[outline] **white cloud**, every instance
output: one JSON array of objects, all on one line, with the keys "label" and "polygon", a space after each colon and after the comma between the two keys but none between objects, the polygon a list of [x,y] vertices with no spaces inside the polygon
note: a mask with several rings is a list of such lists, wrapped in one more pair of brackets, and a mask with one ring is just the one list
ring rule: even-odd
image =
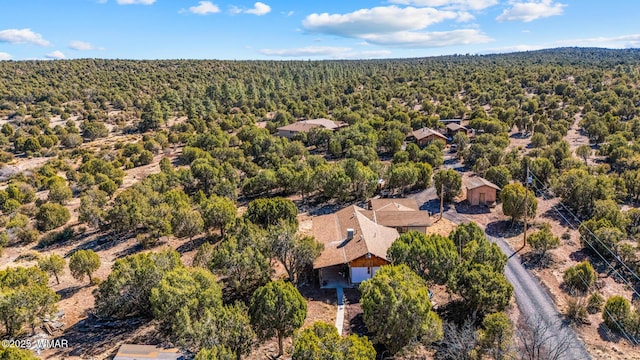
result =
[{"label": "white cloud", "polygon": [[494,40],[486,35],[475,29],[463,29],[443,32],[399,32],[388,34],[370,34],[361,37],[372,44],[388,46],[414,48],[426,48],[473,44],[490,42]]},{"label": "white cloud", "polygon": [[65,57],[65,56],[61,51],[57,50],[54,51],[45,55],[46,58],[53,59],[64,59]]},{"label": "white cloud", "polygon": [[540,18],[561,15],[567,5],[559,3],[553,3],[553,0],[532,0],[534,1],[520,2],[510,2],[511,8],[504,10],[502,14],[497,17],[496,20],[501,21],[517,21],[530,22]]},{"label": "white cloud", "polygon": [[306,47],[279,49],[263,49],[259,50],[260,53],[268,56],[289,57],[302,57],[306,58],[313,57],[323,58],[346,59],[359,58],[359,59],[384,57],[390,55],[392,51],[386,50],[378,50],[356,51],[351,48],[347,47],[317,46],[308,46]]},{"label": "white cloud", "polygon": [[30,29],[27,28],[23,29],[8,29],[0,31],[0,42],[6,42],[14,44],[33,44],[41,46],[49,46],[50,42],[44,39],[41,34],[35,33]]},{"label": "white cloud", "polygon": [[90,43],[82,41],[76,40],[69,42],[68,47],[74,50],[83,51],[95,50],[96,48]]},{"label": "white cloud", "polygon": [[220,8],[216,5],[209,1],[199,1],[198,5],[196,6],[189,7],[189,12],[200,15],[206,15],[220,12]]},{"label": "white cloud", "polygon": [[498,4],[498,0],[391,0],[389,2],[404,5],[410,5],[424,7],[444,7],[450,9],[461,9],[478,10],[482,10],[495,5]]},{"label": "white cloud", "polygon": [[271,11],[271,7],[268,5],[264,3],[260,2],[256,2],[253,8],[251,9],[246,10],[245,13],[260,16],[265,15]]},{"label": "white cloud", "polygon": [[[235,6],[231,6],[229,12],[233,15],[242,14],[240,13],[251,14],[259,16],[268,14],[271,10],[270,6],[264,3],[260,2],[256,2],[253,8],[248,9],[242,8]],[[294,12],[288,12],[292,15]]]},{"label": "white cloud", "polygon": [[462,12],[458,12],[457,22],[468,22],[473,20],[476,18],[471,13],[464,11],[460,11]]},{"label": "white cloud", "polygon": [[454,19],[458,17],[457,13],[450,11],[442,11],[431,8],[424,8],[388,6],[389,7],[376,7],[369,9],[362,9],[346,14],[330,14],[326,13],[318,14],[314,13],[306,17],[302,24],[307,31],[350,37],[356,37],[365,34],[376,34],[423,29],[430,25],[449,19]]},{"label": "white cloud", "polygon": [[289,17],[294,15],[294,11],[290,11],[288,12],[287,12],[286,16],[288,16]]},{"label": "white cloud", "polygon": [[0,52],[0,61],[7,60],[11,60],[12,58],[13,57],[9,54],[5,52]]},{"label": "white cloud", "polygon": [[157,0],[117,0],[117,3],[121,5],[131,5],[135,4],[148,5],[152,5]]}]

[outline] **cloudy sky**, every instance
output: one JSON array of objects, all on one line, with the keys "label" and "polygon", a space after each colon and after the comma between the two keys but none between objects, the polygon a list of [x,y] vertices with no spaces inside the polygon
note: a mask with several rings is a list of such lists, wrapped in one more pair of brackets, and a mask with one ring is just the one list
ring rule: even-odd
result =
[{"label": "cloudy sky", "polygon": [[640,12],[640,0],[389,0],[373,1],[351,0],[261,0],[207,0],[7,0],[2,2],[2,19],[0,23],[0,60],[96,58],[145,59],[335,59],[416,57],[449,54],[482,54],[570,46],[622,48],[640,47],[640,28],[637,24],[637,16]]}]

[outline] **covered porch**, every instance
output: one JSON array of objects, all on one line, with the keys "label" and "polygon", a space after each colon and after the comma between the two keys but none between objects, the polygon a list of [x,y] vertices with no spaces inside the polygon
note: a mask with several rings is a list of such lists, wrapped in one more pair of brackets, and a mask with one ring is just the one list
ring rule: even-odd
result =
[{"label": "covered porch", "polygon": [[318,276],[319,280],[320,288],[330,289],[335,288],[353,288],[358,286],[351,284],[349,277],[349,269],[347,264],[341,264],[320,268],[318,270]]}]

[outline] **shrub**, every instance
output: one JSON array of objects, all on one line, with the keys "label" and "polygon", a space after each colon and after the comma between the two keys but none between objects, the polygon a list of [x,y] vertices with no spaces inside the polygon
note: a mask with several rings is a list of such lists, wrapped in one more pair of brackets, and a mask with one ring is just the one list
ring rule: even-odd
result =
[{"label": "shrub", "polygon": [[570,292],[576,290],[584,292],[588,290],[592,287],[596,279],[596,275],[595,271],[588,260],[585,260],[565,270],[564,274],[563,279]]},{"label": "shrub", "polygon": [[572,298],[567,301],[567,309],[565,314],[568,320],[573,323],[580,325],[588,323],[588,314],[587,307],[582,299],[578,299]]},{"label": "shrub", "polygon": [[46,203],[41,206],[36,215],[36,227],[41,231],[48,231],[56,228],[63,225],[68,222],[70,218],[70,214],[68,209],[63,206],[59,204],[53,203]]},{"label": "shrub", "polygon": [[60,231],[52,232],[46,234],[42,236],[38,244],[39,247],[46,247],[58,243],[67,241],[73,238],[76,234],[73,228],[69,226]]},{"label": "shrub", "polygon": [[624,298],[620,296],[614,296],[608,299],[604,307],[602,315],[605,325],[611,329],[620,332],[624,331],[625,323],[629,317],[631,312],[630,305],[629,301]]},{"label": "shrub", "polygon": [[587,303],[587,310],[590,314],[594,314],[599,312],[601,311],[605,301],[603,297],[599,294],[599,293],[595,292],[588,298]]}]

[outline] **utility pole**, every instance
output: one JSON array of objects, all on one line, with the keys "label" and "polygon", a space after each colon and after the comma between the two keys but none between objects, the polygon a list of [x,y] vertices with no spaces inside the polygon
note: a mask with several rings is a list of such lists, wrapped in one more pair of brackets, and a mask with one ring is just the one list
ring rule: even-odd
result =
[{"label": "utility pole", "polygon": [[528,204],[528,200],[529,178],[529,166],[527,162],[526,172],[525,189],[524,210],[524,224],[523,233],[524,237],[523,244],[523,248],[526,246],[527,242],[527,222]]},{"label": "utility pole", "polygon": [[444,184],[441,184],[440,204],[440,218],[439,220],[443,218],[444,200]]}]

